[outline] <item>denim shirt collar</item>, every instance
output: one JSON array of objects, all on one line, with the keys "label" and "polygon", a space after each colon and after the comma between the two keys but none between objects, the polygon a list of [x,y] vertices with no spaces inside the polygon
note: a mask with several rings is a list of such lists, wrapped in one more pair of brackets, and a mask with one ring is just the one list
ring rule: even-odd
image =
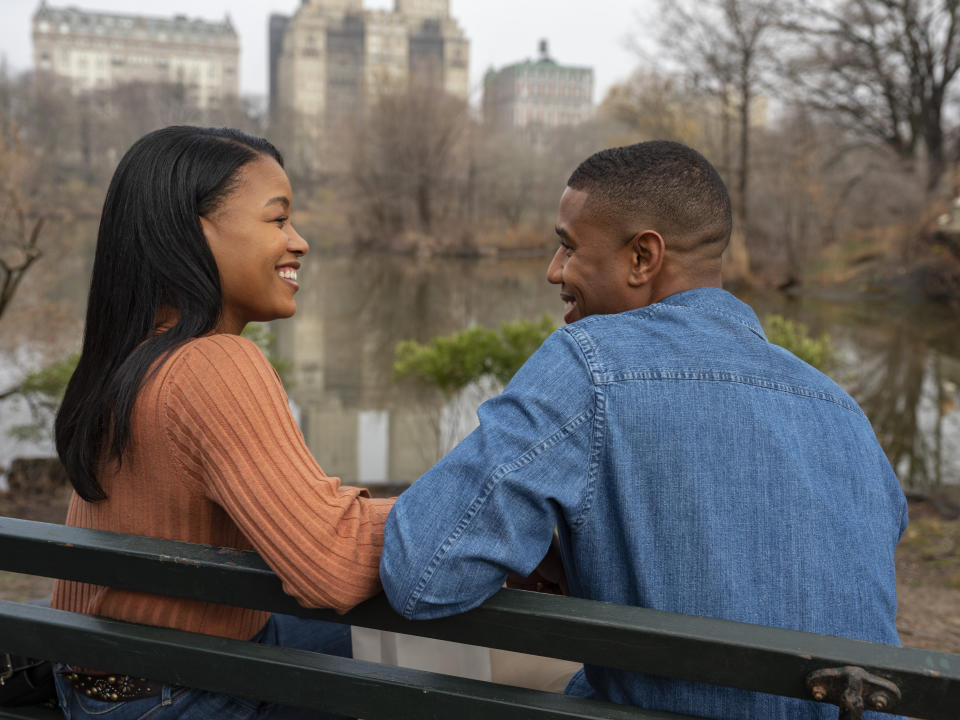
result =
[{"label": "denim shirt collar", "polygon": [[761,338],[767,340],[759,320],[752,308],[727,291],[717,287],[702,287],[670,295],[648,308],[653,308],[661,304],[698,310],[706,315],[723,316],[745,326]]}]

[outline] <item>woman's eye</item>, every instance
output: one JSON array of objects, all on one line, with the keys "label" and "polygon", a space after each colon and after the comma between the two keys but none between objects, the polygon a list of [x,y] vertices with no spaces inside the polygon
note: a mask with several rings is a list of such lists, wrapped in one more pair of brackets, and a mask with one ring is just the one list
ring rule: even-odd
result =
[{"label": "woman's eye", "polygon": [[281,217],[277,218],[272,222],[274,222],[279,225],[277,226],[282,228],[286,223],[289,219],[286,215]]}]

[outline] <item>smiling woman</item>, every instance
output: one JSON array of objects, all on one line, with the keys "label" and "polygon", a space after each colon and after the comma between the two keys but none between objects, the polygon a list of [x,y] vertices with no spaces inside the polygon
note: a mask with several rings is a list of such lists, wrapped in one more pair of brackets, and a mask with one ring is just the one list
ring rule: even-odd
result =
[{"label": "smiling woman", "polygon": [[[259,551],[301,605],[344,611],[379,591],[378,566],[385,520],[392,504],[326,475],[311,455],[292,416],[278,376],[255,344],[239,335],[246,323],[288,317],[296,311],[297,271],[308,246],[289,220],[294,199],[280,153],[267,141],[230,129],[171,127],[146,135],[127,152],[116,170],[104,204],[89,297],[83,349],[56,421],[56,446],[75,490],[66,519],[70,525]],[[139,623],[349,656],[349,627],[73,582],[57,582],[52,600],[55,607]],[[142,718],[162,711],[163,718],[300,718],[299,710],[126,677],[110,669],[62,668],[56,683],[66,717]]]},{"label": "smiling woman", "polygon": [[308,244],[295,230],[289,218],[292,204],[292,192],[285,171],[273,157],[261,157],[245,166],[240,172],[238,185],[215,211],[199,220],[219,270],[222,298],[222,314],[220,330],[238,335],[247,323],[289,317],[297,310],[293,294],[299,289],[297,277],[301,257],[308,252]]}]

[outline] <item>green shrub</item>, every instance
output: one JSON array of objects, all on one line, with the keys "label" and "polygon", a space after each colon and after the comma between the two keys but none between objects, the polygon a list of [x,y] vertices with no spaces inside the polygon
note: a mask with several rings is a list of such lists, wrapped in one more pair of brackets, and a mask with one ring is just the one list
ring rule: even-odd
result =
[{"label": "green shrub", "polygon": [[61,402],[67,385],[77,365],[79,354],[73,353],[65,358],[37,371],[28,374],[21,383],[12,390],[10,396],[19,398],[26,402],[30,410],[33,422],[15,426],[9,429],[9,436],[21,440],[41,440],[49,430],[54,415]]},{"label": "green shrub", "polygon": [[502,385],[506,384],[529,357],[555,329],[553,322],[547,315],[537,321],[521,321],[501,324],[499,331],[481,327],[473,327],[445,336],[435,338],[424,344],[414,341],[403,341],[397,344],[394,351],[394,375],[397,380],[407,379],[436,388],[447,397],[451,397],[468,385],[485,377],[491,377]]},{"label": "green shrub", "polygon": [[793,321],[777,314],[771,314],[766,316],[764,320],[765,332],[770,342],[783,347],[804,361],[820,370],[826,372],[836,365],[835,352],[829,337],[826,333],[817,338],[811,337],[805,324]]},{"label": "green shrub", "polygon": [[275,335],[269,331],[268,324],[257,322],[253,322],[246,325],[241,334],[255,343],[262,351],[279,375],[286,388],[293,386],[289,376],[292,365],[290,361],[277,355],[273,350]]}]

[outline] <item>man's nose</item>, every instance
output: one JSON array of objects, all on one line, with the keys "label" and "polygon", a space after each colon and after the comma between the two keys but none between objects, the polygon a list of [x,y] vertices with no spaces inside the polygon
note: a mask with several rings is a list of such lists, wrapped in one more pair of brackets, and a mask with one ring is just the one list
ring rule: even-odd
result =
[{"label": "man's nose", "polygon": [[563,247],[558,248],[548,267],[546,278],[550,284],[561,284],[563,271],[564,262]]}]

